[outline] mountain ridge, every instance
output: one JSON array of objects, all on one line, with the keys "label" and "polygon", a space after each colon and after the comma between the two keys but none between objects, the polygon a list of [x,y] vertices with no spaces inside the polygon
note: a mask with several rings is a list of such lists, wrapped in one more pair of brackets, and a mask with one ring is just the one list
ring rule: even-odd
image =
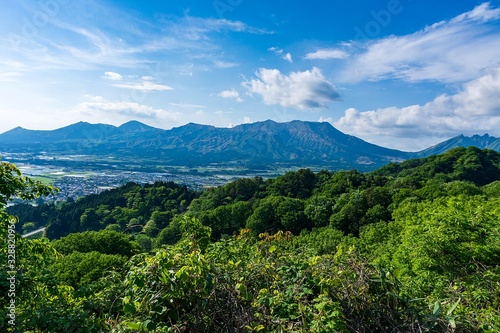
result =
[{"label": "mountain ridge", "polygon": [[472,146],[477,147],[483,149],[490,149],[500,151],[500,138],[498,138],[491,136],[487,133],[481,135],[476,134],[470,137],[466,136],[462,134],[449,139],[428,148],[421,151],[415,153],[415,157],[424,157],[434,155],[438,155],[443,153],[450,149],[458,147],[464,147],[466,148]]},{"label": "mountain ridge", "polygon": [[400,162],[407,159],[438,154],[455,147],[472,145],[481,148],[493,147],[500,148],[500,139],[488,135],[468,137],[461,135],[418,152],[406,152],[379,146],[342,132],[327,122],[293,121],[280,123],[271,120],[239,125],[230,128],[226,128],[190,123],[167,130],[156,128],[134,120],[118,126],[80,122],[54,130],[30,130],[19,127],[0,134],[0,151],[9,152],[45,152],[57,154],[69,154],[124,157],[151,160],[163,163],[181,165],[204,165],[222,163],[235,163],[257,165],[279,164],[304,166],[313,165],[336,169],[349,169],[353,168],[371,170],[391,162]]}]

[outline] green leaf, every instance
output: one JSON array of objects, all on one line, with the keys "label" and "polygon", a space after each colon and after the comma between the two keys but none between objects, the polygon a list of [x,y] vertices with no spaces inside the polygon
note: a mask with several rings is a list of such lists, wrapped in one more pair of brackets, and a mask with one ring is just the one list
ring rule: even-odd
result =
[{"label": "green leaf", "polygon": [[212,290],[213,286],[213,278],[212,274],[208,274],[206,278],[205,285],[205,290],[208,291],[208,292]]},{"label": "green leaf", "polygon": [[123,322],[123,325],[128,328],[134,330],[142,330],[142,328],[141,323],[133,322]]},{"label": "green leaf", "polygon": [[180,269],[180,270],[175,273],[176,277],[182,281],[186,282],[189,278],[189,273],[187,271],[188,267],[186,266],[185,266]]},{"label": "green leaf", "polygon": [[253,330],[258,332],[265,329],[265,326],[263,325],[259,325],[255,327],[254,326]]},{"label": "green leaf", "polygon": [[237,283],[235,287],[235,289],[241,292],[241,291],[245,289],[243,284],[239,283]]},{"label": "green leaf", "polygon": [[143,325],[148,331],[152,331],[156,329],[156,323],[150,320],[146,320],[143,324]]},{"label": "green leaf", "polygon": [[451,307],[447,312],[447,316],[451,316],[451,315],[458,305],[460,303],[461,299],[460,297]]},{"label": "green leaf", "polygon": [[438,301],[435,302],[433,312],[433,316],[437,318],[439,315],[441,311],[441,304],[438,299]]},{"label": "green leaf", "polygon": [[136,310],[135,306],[133,302],[128,302],[124,304],[124,312],[127,313],[133,314],[137,311]]},{"label": "green leaf", "polygon": [[170,282],[169,279],[169,274],[168,270],[164,270],[161,274],[159,278],[160,282],[161,282],[165,284],[166,284]]},{"label": "green leaf", "polygon": [[277,246],[272,245],[274,246],[270,246],[268,250],[271,254],[272,253],[275,252],[277,248],[275,247]]},{"label": "green leaf", "polygon": [[454,318],[453,317],[449,317],[451,318],[448,318],[448,320],[450,324],[450,325],[454,330],[456,327],[456,323]]}]

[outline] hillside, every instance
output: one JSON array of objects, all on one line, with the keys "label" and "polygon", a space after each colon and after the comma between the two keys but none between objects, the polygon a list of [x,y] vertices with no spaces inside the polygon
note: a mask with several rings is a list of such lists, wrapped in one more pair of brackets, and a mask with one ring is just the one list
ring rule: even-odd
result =
[{"label": "hillside", "polygon": [[464,147],[466,148],[472,146],[476,147],[480,149],[490,149],[500,151],[500,139],[484,134],[483,136],[475,135],[471,137],[460,135],[428,148],[422,151],[415,153],[414,157],[424,157],[434,155],[438,155],[443,153],[450,149],[458,147]]},{"label": "hillside", "polygon": [[171,130],[160,130],[135,121],[117,127],[99,124],[94,125],[82,122],[52,131],[33,131],[17,128],[0,135],[0,148],[6,152],[22,152],[81,155],[110,156],[120,159],[139,159],[177,165],[200,165],[232,163],[256,165],[278,164],[289,165],[317,165],[335,169],[347,169],[352,168],[369,169],[386,164],[391,161],[400,161],[408,157],[407,153],[376,146],[355,137],[344,134],[337,130],[328,123],[320,123],[297,121],[282,123],[267,121],[241,125],[230,128],[219,128],[191,123]]},{"label": "hillside", "polygon": [[[134,184],[57,205],[47,204],[28,209],[24,206],[9,207],[7,213],[19,215],[19,228],[23,230],[40,226],[42,219],[48,226],[47,236],[58,239],[49,243],[17,238],[17,248],[23,253],[17,278],[25,283],[16,300],[17,317],[23,331],[66,331],[81,332],[191,331],[196,332],[290,331],[301,332],[494,332],[500,330],[499,287],[500,244],[498,238],[500,215],[500,153],[471,147],[453,149],[441,155],[391,164],[373,172],[343,171],[314,173],[305,168],[273,179],[245,178],[197,194],[173,183]],[[30,191],[48,193],[41,185],[16,183],[16,178],[1,177],[12,188],[19,188],[13,195],[29,196]],[[3,213],[0,217],[2,232],[7,232],[8,221]],[[7,257],[0,254],[0,264],[7,266]],[[2,176],[9,164],[2,164]]]},{"label": "hillside", "polygon": [[57,155],[85,155],[103,159],[111,157],[116,161],[126,161],[152,165],[163,164],[183,166],[205,166],[213,164],[231,164],[250,167],[311,167],[335,170],[344,169],[373,170],[388,163],[440,154],[452,148],[474,146],[480,148],[500,149],[500,140],[487,135],[470,137],[460,136],[419,152],[408,153],[378,146],[341,132],[328,123],[297,121],[278,123],[269,120],[227,128],[220,128],[192,123],[168,130],[154,128],[136,121],[131,121],[118,127],[101,124],[78,123],[52,131],[33,131],[18,127],[0,135],[0,150],[4,152],[38,154],[42,152],[54,157],[53,162],[58,163]]}]

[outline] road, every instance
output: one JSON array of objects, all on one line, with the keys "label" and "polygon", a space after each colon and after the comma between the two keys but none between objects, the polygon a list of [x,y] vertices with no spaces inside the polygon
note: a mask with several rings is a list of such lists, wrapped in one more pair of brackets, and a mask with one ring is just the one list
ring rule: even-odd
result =
[{"label": "road", "polygon": [[25,238],[33,235],[40,232],[46,233],[45,232],[46,227],[44,227],[39,229],[38,229],[22,235],[23,238]]}]

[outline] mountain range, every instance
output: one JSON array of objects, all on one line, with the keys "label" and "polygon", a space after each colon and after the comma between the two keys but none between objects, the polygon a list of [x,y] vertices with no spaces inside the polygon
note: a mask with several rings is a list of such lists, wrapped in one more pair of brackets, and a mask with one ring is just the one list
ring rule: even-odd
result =
[{"label": "mountain range", "polygon": [[274,165],[295,166],[319,166],[331,169],[355,169],[370,170],[391,162],[432,155],[441,153],[451,148],[461,146],[475,146],[500,150],[500,139],[488,135],[468,137],[461,135],[419,152],[404,152],[375,145],[353,136],[342,133],[327,122],[318,122],[294,121],[282,123],[267,121],[239,125],[231,128],[220,128],[192,123],[169,130],[158,129],[136,121],[131,121],[119,126],[81,122],[55,130],[29,130],[19,127],[15,128],[0,135],[0,152],[46,154],[111,156],[115,158],[153,161],[157,163],[186,166],[231,163],[258,166]]}]

